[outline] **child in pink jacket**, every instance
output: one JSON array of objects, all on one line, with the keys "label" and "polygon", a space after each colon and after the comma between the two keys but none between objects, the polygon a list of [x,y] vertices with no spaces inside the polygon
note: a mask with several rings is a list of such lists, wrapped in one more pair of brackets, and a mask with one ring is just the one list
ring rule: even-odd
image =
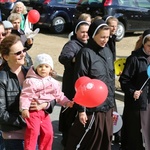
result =
[{"label": "child in pink jacket", "polygon": [[61,105],[67,107],[72,107],[73,103],[73,102],[68,99],[61,90],[61,88],[58,81],[51,77],[52,72],[53,68],[53,62],[52,57],[46,54],[38,54],[34,62],[34,64],[29,70],[27,74],[26,79],[23,84],[23,87],[20,98],[20,110],[22,114],[22,116],[25,120],[27,124],[25,135],[25,150],[35,150],[38,137],[40,135],[39,141],[38,146],[39,144],[39,150],[51,150],[52,148],[53,136],[53,130],[51,122],[49,115],[44,110],[36,111],[29,111],[30,104],[33,99],[37,101],[37,103],[43,103],[47,102],[49,104],[50,101],[56,99],[57,102]]}]

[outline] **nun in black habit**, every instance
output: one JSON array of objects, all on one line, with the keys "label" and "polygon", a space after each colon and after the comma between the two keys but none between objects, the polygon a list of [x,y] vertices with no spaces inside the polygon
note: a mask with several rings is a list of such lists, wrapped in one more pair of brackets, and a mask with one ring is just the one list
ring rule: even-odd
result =
[{"label": "nun in black habit", "polygon": [[107,85],[108,89],[108,96],[103,104],[93,108],[89,108],[77,105],[78,115],[74,123],[69,132],[67,144],[65,150],[111,150],[111,144],[113,132],[113,117],[114,97],[115,90],[113,56],[110,50],[106,45],[108,41],[110,33],[110,30],[107,24],[102,20],[96,20],[91,24],[88,32],[89,36],[89,40],[87,46],[81,49],[77,55],[76,59],[74,75],[74,80],[77,80],[79,77],[84,76],[90,77],[92,79],[97,79],[103,81]]}]

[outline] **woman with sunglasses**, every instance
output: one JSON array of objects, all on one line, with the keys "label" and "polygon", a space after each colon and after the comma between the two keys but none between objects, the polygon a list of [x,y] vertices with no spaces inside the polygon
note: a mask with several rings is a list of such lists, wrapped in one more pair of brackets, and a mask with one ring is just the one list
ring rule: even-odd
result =
[{"label": "woman with sunglasses", "polygon": [[[24,60],[26,54],[26,50],[23,46],[21,41],[19,37],[15,35],[10,35],[3,40],[0,45],[0,53],[3,58],[4,61],[0,72],[0,120],[0,130],[2,130],[2,135],[4,139],[5,149],[8,150],[23,150],[24,148],[23,149],[24,130],[26,126],[26,124],[22,118],[20,113],[19,110],[19,100],[20,94],[25,77],[27,72],[27,68],[23,66],[25,61]],[[44,103],[40,105],[33,101],[30,106],[30,110],[39,110],[43,109],[47,107],[47,103]]]}]

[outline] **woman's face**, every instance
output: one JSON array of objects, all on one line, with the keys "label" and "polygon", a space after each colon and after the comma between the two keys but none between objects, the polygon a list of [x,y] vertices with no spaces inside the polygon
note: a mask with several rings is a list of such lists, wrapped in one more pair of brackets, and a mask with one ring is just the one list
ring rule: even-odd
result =
[{"label": "woman's face", "polygon": [[5,37],[4,25],[3,27],[3,25],[0,25],[0,44]]},{"label": "woman's face", "polygon": [[21,14],[23,11],[23,6],[21,5],[17,5],[15,10],[17,11],[15,12]]},{"label": "woman's face", "polygon": [[94,40],[99,46],[104,47],[105,47],[105,46],[109,39],[110,34],[110,30],[99,30],[97,34],[94,36]]},{"label": "woman's face", "polygon": [[150,41],[147,41],[144,45],[144,49],[147,55],[150,55]]},{"label": "woman's face", "polygon": [[91,23],[91,17],[87,17],[85,21],[89,23],[90,26]]},{"label": "woman's face", "polygon": [[118,22],[113,20],[109,23],[110,31],[110,35],[114,35],[115,34],[117,30]]},{"label": "woman's face", "polygon": [[26,53],[23,46],[21,41],[19,41],[10,47],[10,51],[8,55],[5,55],[3,56],[4,58],[7,62],[10,67],[10,65],[13,66],[22,66],[25,62],[25,57]]},{"label": "woman's face", "polygon": [[13,26],[14,31],[15,30],[19,30],[20,28],[20,21],[21,23],[20,19],[17,19],[11,22]]},{"label": "woman's face", "polygon": [[76,34],[77,39],[82,42],[85,43],[87,43],[87,41],[89,38],[88,33],[89,25],[80,25],[80,26],[77,31]]},{"label": "woman's face", "polygon": [[12,30],[11,28],[7,28],[9,29],[5,29],[6,36],[9,36],[11,34]]}]

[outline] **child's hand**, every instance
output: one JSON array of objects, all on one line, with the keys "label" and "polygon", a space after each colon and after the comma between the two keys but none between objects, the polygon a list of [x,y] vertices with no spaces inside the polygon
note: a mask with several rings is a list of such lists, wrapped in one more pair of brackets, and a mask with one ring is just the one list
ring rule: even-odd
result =
[{"label": "child's hand", "polygon": [[26,109],[21,112],[23,118],[29,118],[30,117],[29,112],[30,111]]},{"label": "child's hand", "polygon": [[74,104],[74,101],[70,101],[66,103],[66,107],[68,107],[72,108]]}]

